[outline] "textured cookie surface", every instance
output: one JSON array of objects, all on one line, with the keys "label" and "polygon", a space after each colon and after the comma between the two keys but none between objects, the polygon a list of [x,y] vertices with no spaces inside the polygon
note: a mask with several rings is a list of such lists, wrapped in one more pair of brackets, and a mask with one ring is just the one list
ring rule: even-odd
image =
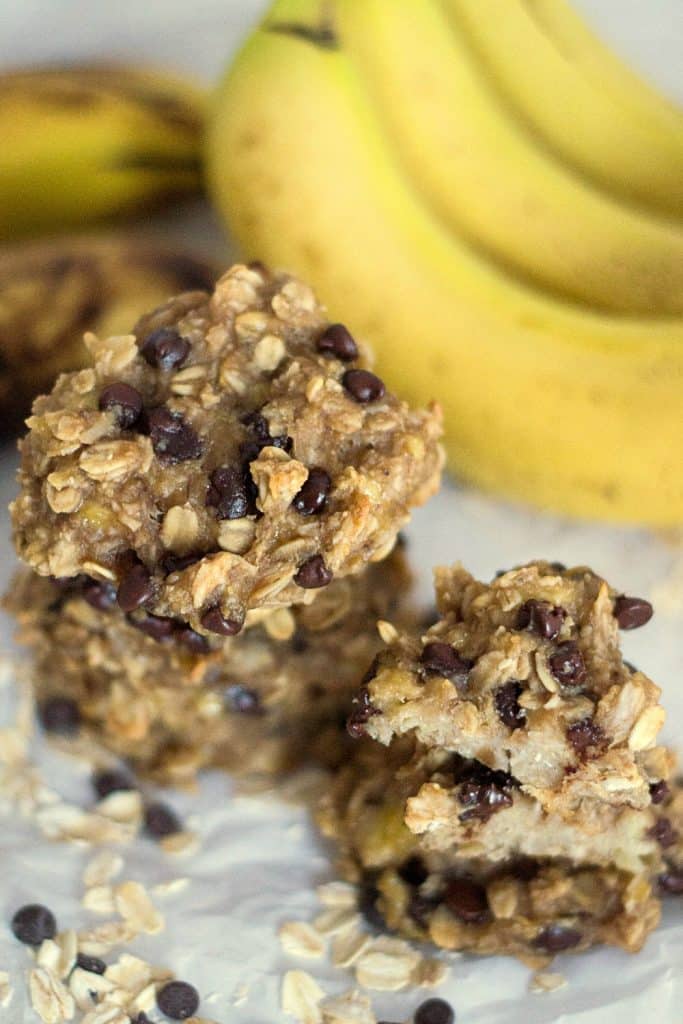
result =
[{"label": "textured cookie surface", "polygon": [[360,365],[357,345],[343,327],[329,324],[309,288],[291,278],[237,265],[223,276],[211,297],[202,292],[181,296],[139,322],[133,335],[89,342],[95,366],[61,378],[50,395],[37,400],[22,447],[19,496],[13,506],[14,538],[19,555],[39,574],[65,578],[80,574],[114,583],[124,612],[140,608],[189,623],[197,632],[230,635],[240,630],[248,609],[305,603],[333,578],[355,573],[388,553],[412,506],[425,502],[438,485],[442,460],[439,410],[414,412],[387,391],[381,381]]}]

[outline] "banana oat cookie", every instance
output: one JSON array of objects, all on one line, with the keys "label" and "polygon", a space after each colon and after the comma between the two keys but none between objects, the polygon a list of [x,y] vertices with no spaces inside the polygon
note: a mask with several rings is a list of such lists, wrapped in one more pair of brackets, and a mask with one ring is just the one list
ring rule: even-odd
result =
[{"label": "banana oat cookie", "polygon": [[660,690],[650,679],[621,658],[618,630],[643,624],[653,612],[647,602],[617,594],[590,569],[535,562],[502,574],[489,585],[477,581],[459,565],[435,573],[439,621],[423,635],[399,633],[370,668],[348,725],[354,735],[366,734],[386,744],[396,736],[413,735],[428,747],[442,748],[510,775],[522,791],[549,809],[571,820],[584,800],[600,800],[615,806],[646,807],[650,802],[647,764],[665,715],[658,702]]},{"label": "banana oat cookie", "polygon": [[103,340],[88,338],[94,366],[60,378],[51,394],[36,401],[21,448],[20,493],[12,508],[17,553],[39,574],[67,578],[80,574],[114,585],[122,611],[141,610],[183,621],[200,634],[232,635],[241,629],[248,609],[307,603],[334,578],[354,574],[388,554],[411,507],[423,503],[437,488],[442,462],[439,410],[412,411],[366,369],[355,341],[341,325],[330,325],[310,289],[291,277],[237,264],[222,277],[212,295],[197,292],[178,297],[138,322],[134,334]]},{"label": "banana oat cookie", "polygon": [[380,646],[376,620],[391,614],[407,625],[414,617],[410,601],[410,577],[402,551],[398,548],[383,562],[370,566],[364,574],[334,581],[313,604],[275,610],[253,621],[238,638],[205,637],[179,622],[138,610],[125,615],[117,605],[114,585],[81,578],[58,582],[22,569],[5,604],[19,621],[19,640],[31,653],[31,674],[40,716],[48,730],[77,738],[85,733],[130,763],[135,771],[167,783],[189,783],[203,767],[219,767],[238,772],[272,772],[291,767],[309,756],[331,764],[344,753],[351,742],[343,728],[352,695],[365,666]]}]

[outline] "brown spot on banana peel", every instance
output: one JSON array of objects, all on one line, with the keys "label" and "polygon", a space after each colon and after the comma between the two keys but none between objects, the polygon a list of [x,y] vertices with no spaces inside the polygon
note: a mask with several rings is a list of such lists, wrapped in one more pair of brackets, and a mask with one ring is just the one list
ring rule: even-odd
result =
[{"label": "brown spot on banana peel", "polygon": [[317,26],[313,26],[301,23],[289,22],[274,22],[264,26],[265,31],[272,32],[278,34],[290,35],[323,49],[334,50],[339,48],[339,40],[336,32],[331,22],[323,22]]}]

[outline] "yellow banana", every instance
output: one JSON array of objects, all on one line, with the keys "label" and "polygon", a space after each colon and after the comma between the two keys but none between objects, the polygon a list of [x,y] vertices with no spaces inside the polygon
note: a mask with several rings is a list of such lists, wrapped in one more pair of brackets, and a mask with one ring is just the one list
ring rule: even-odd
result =
[{"label": "yellow banana", "polygon": [[607,196],[550,156],[499,102],[456,19],[449,23],[438,0],[414,0],[397,4],[394,0],[337,0],[339,25],[345,51],[356,65],[381,116],[383,125],[410,177],[438,218],[500,264],[560,295],[621,313],[665,316],[683,312],[683,226],[671,225]]},{"label": "yellow banana", "polygon": [[584,312],[530,290],[475,255],[424,208],[389,147],[323,0],[280,0],[243,49],[214,100],[208,143],[208,170],[212,194],[246,253],[295,270],[310,280],[337,316],[375,346],[381,372],[407,397],[417,402],[436,397],[444,406],[451,467],[480,484],[566,512],[668,524],[683,520],[683,416],[683,321],[649,322]]},{"label": "yellow banana", "polygon": [[84,225],[158,205],[174,197],[198,191],[201,180],[200,158],[204,98],[201,91],[183,79],[144,69],[87,66],[0,74],[0,224],[0,241],[69,226]]},{"label": "yellow banana", "polygon": [[81,338],[87,329],[104,336],[128,332],[139,316],[180,292],[211,288],[218,274],[207,260],[162,245],[119,236],[99,238],[80,238],[6,246],[0,248],[0,434],[4,435],[17,427],[35,395],[49,390],[58,374],[84,366],[89,357]]},{"label": "yellow banana", "polygon": [[441,0],[454,23],[467,29],[480,57],[511,110],[558,155],[607,190],[663,214],[683,220],[683,112],[670,104],[613,55],[564,0]]}]

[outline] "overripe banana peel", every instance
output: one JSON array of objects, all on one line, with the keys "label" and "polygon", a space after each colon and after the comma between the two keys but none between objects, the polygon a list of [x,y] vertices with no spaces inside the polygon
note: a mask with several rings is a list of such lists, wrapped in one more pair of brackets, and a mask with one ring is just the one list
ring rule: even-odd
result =
[{"label": "overripe banana peel", "polygon": [[242,50],[214,99],[208,142],[208,167],[211,192],[245,255],[291,269],[310,281],[327,303],[333,317],[343,320],[375,349],[380,372],[407,398],[419,404],[436,397],[444,407],[449,463],[456,473],[486,488],[572,514],[668,525],[683,521],[683,318],[623,317],[573,305],[527,285],[483,257],[427,206],[400,158],[346,43],[343,6],[316,0],[279,0]]},{"label": "overripe banana peel", "polygon": [[66,239],[51,243],[28,243],[0,248],[0,436],[16,429],[35,395],[49,391],[58,373],[80,368],[88,362],[88,354],[82,340],[85,330],[104,336],[129,333],[138,318],[179,292],[211,289],[219,273],[208,260],[164,245],[118,236],[99,238]]},{"label": "overripe banana peel", "polygon": [[198,192],[201,184],[201,144],[204,121],[204,93],[185,79],[146,69],[91,66],[32,70],[0,74],[0,131],[4,143],[0,149],[0,240],[14,240],[23,236],[94,223],[153,208],[178,197]]}]

